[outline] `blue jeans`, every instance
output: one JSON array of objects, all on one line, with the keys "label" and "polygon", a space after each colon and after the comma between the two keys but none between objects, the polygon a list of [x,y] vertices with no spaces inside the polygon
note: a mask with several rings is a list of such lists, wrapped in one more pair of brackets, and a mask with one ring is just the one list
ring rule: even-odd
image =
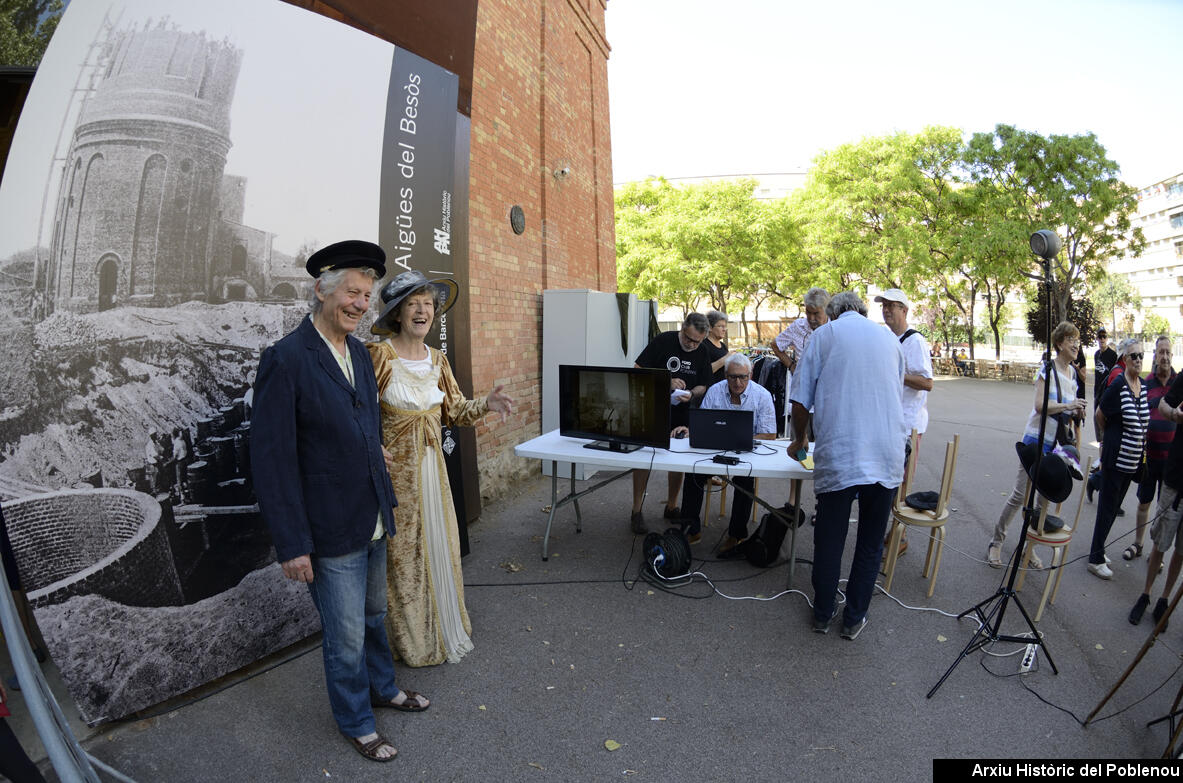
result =
[{"label": "blue jeans", "polygon": [[814,551],[812,577],[814,592],[814,615],[817,620],[828,621],[834,612],[842,557],[848,529],[851,506],[857,495],[859,507],[857,538],[846,591],[846,604],[842,624],[849,626],[856,624],[866,615],[879,571],[883,541],[896,489],[876,484],[849,487],[836,491],[817,494],[817,517],[814,532]]},{"label": "blue jeans", "polygon": [[370,693],[377,699],[392,700],[400,692],[395,683],[393,660],[385,629],[386,601],[386,542],[384,538],[370,543],[363,549],[337,557],[312,557],[313,580],[309,585],[309,591],[320,615],[323,631],[322,648],[327,689],[332,712],[341,732],[351,737],[363,736],[376,731]]}]

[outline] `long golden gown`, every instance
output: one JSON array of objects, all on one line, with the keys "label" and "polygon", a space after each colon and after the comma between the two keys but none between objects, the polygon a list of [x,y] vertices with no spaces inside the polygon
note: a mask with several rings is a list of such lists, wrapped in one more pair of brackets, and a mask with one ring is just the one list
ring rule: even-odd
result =
[{"label": "long golden gown", "polygon": [[393,650],[407,665],[415,667],[457,661],[472,649],[470,620],[465,606],[457,523],[440,440],[442,422],[458,426],[473,425],[489,411],[486,400],[468,401],[461,392],[444,355],[429,347],[431,363],[426,375],[416,375],[399,358],[389,340],[369,344],[379,391],[384,446],[394,455],[395,469],[391,476],[398,502],[395,512],[396,535],[387,539],[388,597],[387,631]]}]

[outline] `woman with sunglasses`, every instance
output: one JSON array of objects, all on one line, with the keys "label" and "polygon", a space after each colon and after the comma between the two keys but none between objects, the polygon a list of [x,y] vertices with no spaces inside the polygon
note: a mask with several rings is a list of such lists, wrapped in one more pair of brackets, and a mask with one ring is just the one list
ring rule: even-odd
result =
[{"label": "woman with sunglasses", "polygon": [[1124,372],[1106,388],[1095,413],[1096,430],[1103,435],[1101,457],[1100,490],[1088,566],[1089,573],[1108,581],[1113,575],[1104,548],[1118,509],[1144,458],[1146,434],[1149,421],[1149,411],[1146,392],[1141,380],[1143,361],[1143,343],[1127,338],[1119,348],[1120,358],[1124,360]]}]

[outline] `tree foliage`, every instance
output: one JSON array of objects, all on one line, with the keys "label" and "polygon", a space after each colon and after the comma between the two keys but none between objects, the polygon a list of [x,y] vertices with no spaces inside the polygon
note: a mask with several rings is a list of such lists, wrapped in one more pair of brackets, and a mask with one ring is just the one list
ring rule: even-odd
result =
[{"label": "tree foliage", "polygon": [[800,243],[791,213],[780,203],[769,204],[753,198],[754,180],[722,181],[678,189],[661,178],[622,186],[616,193],[617,280],[619,289],[680,307],[685,315],[706,298],[715,309],[743,312],[745,304],[778,297],[779,293],[803,277],[792,270],[801,263]]},{"label": "tree foliage", "polygon": [[1144,316],[1142,325],[1141,336],[1144,342],[1149,342],[1162,335],[1171,336],[1170,324],[1168,320],[1162,316],[1155,313],[1149,313]]},{"label": "tree foliage", "polygon": [[1129,312],[1140,309],[1142,304],[1140,295],[1130,284],[1127,276],[1119,274],[1106,274],[1091,287],[1089,297],[1100,317],[1109,319],[1110,329],[1114,335],[1117,331],[1117,314],[1119,310]]},{"label": "tree foliage", "polygon": [[999,123],[992,133],[975,133],[968,143],[966,162],[974,182],[988,184],[1009,207],[998,226],[1014,240],[1045,228],[1059,232],[1064,247],[1054,261],[1054,276],[1068,285],[1057,287],[1053,304],[1058,320],[1066,316],[1071,291],[1078,285],[1103,274],[1106,261],[1124,254],[1140,255],[1146,243],[1141,228],[1131,229],[1130,215],[1136,211],[1135,189],[1116,178],[1119,168],[1092,133],[1074,136],[1052,135],[1047,137]]},{"label": "tree foliage", "polygon": [[[753,199],[754,181],[744,180],[678,188],[659,178],[625,186],[617,192],[617,251],[619,288],[689,310],[706,298],[718,309],[744,313],[744,307],[796,304],[807,287],[818,285],[831,291],[899,287],[917,303],[912,319],[948,340],[990,331],[998,357],[1008,311],[1042,268],[1028,248],[1028,237],[1044,227],[1058,232],[1065,246],[1054,262],[1053,321],[1068,317],[1090,335],[1098,324],[1093,312],[1114,313],[1088,301],[1086,291],[1105,280],[1105,263],[1124,254],[1140,255],[1145,243],[1140,229],[1131,229],[1130,217],[1136,208],[1133,189],[1116,178],[1117,168],[1093,134],[1050,137],[1000,124],[991,131],[966,137],[955,128],[933,127],[840,145],[816,158],[805,186],[777,203]],[[1033,309],[1033,332],[1041,341],[1047,316],[1041,300]]]},{"label": "tree foliage", "polygon": [[0,0],[0,65],[37,67],[59,21],[64,8],[62,0]]},{"label": "tree foliage", "polygon": [[[1083,340],[1097,331],[1102,325],[1102,321],[1096,316],[1092,301],[1085,296],[1073,296],[1070,292],[1065,294],[1064,289],[1068,287],[1067,283],[1059,281],[1052,291],[1052,308],[1054,313],[1058,301],[1067,301],[1066,318],[1056,314],[1051,323],[1053,329],[1061,321],[1068,320],[1077,327]],[[1040,285],[1037,292],[1031,292],[1031,306],[1026,317],[1028,332],[1039,345],[1047,343],[1048,315],[1047,295],[1044,286]]]}]

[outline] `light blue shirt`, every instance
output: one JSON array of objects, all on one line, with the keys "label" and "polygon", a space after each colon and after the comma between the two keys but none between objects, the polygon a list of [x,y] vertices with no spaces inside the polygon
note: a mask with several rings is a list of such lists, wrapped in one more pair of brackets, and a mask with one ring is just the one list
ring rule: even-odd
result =
[{"label": "light blue shirt", "polygon": [[753,381],[749,381],[746,389],[740,396],[740,401],[738,405],[732,403],[726,378],[710,386],[702,399],[701,408],[715,410],[745,410],[753,412],[754,434],[775,434],[777,430],[775,418],[775,408],[771,394],[761,386]]},{"label": "light blue shirt", "polygon": [[904,361],[896,336],[855,312],[847,312],[814,331],[793,378],[789,399],[814,410],[815,460],[814,476],[816,492],[832,492],[855,486],[878,483],[888,488],[898,487],[902,480],[907,433],[902,412]]}]

